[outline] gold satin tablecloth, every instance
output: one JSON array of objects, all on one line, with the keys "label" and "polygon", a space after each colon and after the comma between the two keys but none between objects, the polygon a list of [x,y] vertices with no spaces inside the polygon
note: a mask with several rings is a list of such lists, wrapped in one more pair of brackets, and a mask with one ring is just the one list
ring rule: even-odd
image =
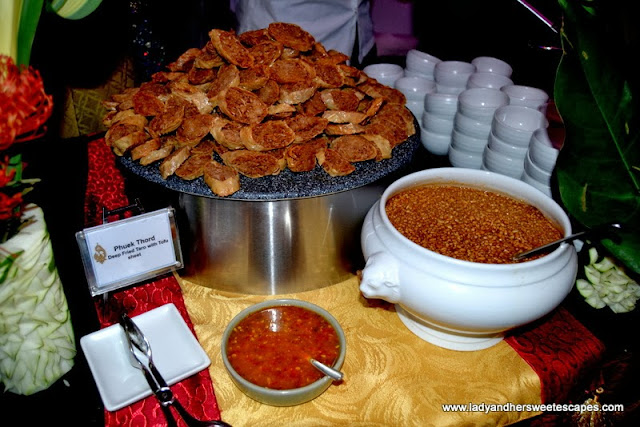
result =
[{"label": "gold satin tablecloth", "polygon": [[[229,293],[198,285],[178,277],[187,309],[194,325],[199,341],[211,359],[210,371],[222,419],[235,427],[263,425],[312,426],[418,426],[505,425],[535,416],[540,412],[444,412],[442,404],[541,404],[541,386],[539,377],[508,343],[502,342],[486,350],[467,352],[447,350],[423,341],[408,330],[398,317],[392,305],[375,306],[360,295],[358,277],[354,276],[344,282],[316,290],[284,295],[250,295]],[[330,386],[324,394],[305,404],[289,407],[273,407],[256,402],[240,391],[233,383],[224,367],[220,352],[221,337],[226,326],[241,310],[255,303],[274,298],[295,298],[311,302],[329,311],[342,325],[348,342],[343,370],[345,377],[341,383]]]}]

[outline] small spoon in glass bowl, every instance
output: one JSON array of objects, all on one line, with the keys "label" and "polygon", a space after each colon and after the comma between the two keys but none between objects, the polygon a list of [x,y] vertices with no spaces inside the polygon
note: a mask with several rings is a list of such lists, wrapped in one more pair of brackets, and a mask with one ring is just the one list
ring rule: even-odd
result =
[{"label": "small spoon in glass bowl", "polygon": [[547,252],[554,249],[562,243],[566,242],[570,242],[574,240],[588,235],[599,234],[603,234],[614,229],[618,230],[622,229],[621,224],[615,223],[611,223],[594,227],[594,228],[576,233],[566,237],[532,249],[518,254],[513,257],[513,261],[519,261],[538,254]]}]

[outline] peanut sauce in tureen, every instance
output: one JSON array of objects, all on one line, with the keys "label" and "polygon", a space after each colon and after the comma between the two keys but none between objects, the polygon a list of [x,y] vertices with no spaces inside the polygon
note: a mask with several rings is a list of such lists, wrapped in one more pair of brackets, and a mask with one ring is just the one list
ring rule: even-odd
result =
[{"label": "peanut sauce in tureen", "polygon": [[389,198],[385,207],[387,215],[393,226],[402,234],[415,243],[432,251],[454,258],[473,262],[495,264],[513,263],[513,257],[517,254],[561,238],[564,233],[538,209],[527,203],[496,192],[452,184],[428,184],[404,190]]}]

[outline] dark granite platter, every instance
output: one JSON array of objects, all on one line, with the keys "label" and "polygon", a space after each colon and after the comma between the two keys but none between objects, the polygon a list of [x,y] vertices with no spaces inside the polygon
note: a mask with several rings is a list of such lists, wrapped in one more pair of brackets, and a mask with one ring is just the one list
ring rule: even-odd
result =
[{"label": "dark granite platter", "polygon": [[145,166],[133,161],[127,156],[117,157],[118,161],[122,167],[145,180],[175,191],[200,196],[219,199],[252,200],[272,200],[295,199],[319,196],[346,191],[370,184],[410,164],[416,151],[421,145],[419,124],[415,122],[416,133],[405,141],[394,148],[391,158],[376,162],[372,160],[368,161],[355,163],[356,170],[347,176],[335,177],[329,176],[318,164],[313,171],[296,173],[286,169],[277,175],[254,179],[241,175],[240,180],[241,189],[230,196],[223,198],[216,196],[205,183],[202,177],[190,181],[184,180],[173,175],[165,180],[161,176],[157,163]]}]

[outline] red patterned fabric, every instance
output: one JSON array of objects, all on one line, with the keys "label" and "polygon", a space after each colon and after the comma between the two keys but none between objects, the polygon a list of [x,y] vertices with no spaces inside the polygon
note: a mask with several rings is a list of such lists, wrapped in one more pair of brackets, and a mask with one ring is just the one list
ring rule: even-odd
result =
[{"label": "red patterned fabric", "polygon": [[84,206],[85,226],[93,226],[102,224],[102,209],[111,210],[128,205],[129,201],[126,195],[124,178],[116,167],[114,161],[114,155],[103,139],[99,139],[93,141],[88,144],[88,175]]},{"label": "red patterned fabric", "polygon": [[[129,201],[125,193],[125,180],[116,166],[114,155],[102,138],[88,143],[88,179],[85,200],[85,226],[102,224],[102,208],[109,210],[129,205]],[[96,299],[96,309],[102,329],[118,321],[116,313],[123,309],[132,317],[168,303],[173,303],[182,316],[192,332],[196,335],[193,325],[186,309],[179,284],[172,275],[166,275],[155,280],[110,293],[108,302],[104,303],[102,298]],[[201,420],[220,419],[220,412],[209,373],[206,369],[170,387],[175,396],[192,415]],[[167,424],[159,404],[154,396],[150,396],[129,406],[114,412],[105,411],[105,426],[159,427]],[[178,426],[185,426],[184,422],[179,419]]]},{"label": "red patterned fabric", "polygon": [[539,376],[541,383],[541,403],[565,403],[572,388],[575,384],[575,380],[582,377],[596,366],[602,360],[605,350],[605,345],[564,308],[560,307],[543,321],[532,325],[528,328],[516,331],[513,335],[508,336],[505,340],[532,368]]}]

